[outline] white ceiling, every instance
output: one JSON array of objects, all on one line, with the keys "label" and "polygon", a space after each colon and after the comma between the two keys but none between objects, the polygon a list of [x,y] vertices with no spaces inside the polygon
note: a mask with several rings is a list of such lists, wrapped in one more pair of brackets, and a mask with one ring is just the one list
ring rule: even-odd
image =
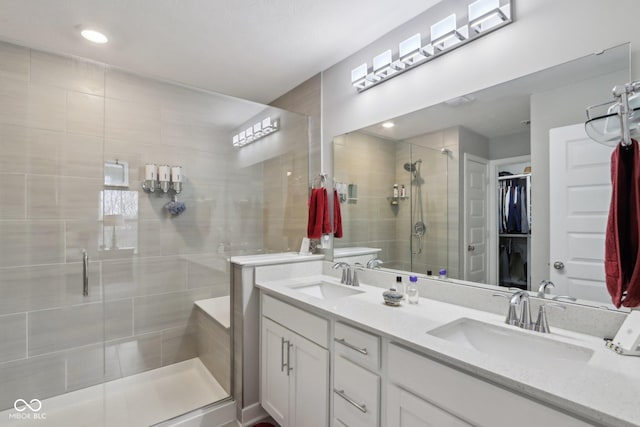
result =
[{"label": "white ceiling", "polygon": [[[103,62],[137,72],[263,103],[267,103],[309,78],[352,54],[396,27],[436,4],[440,0],[403,0],[399,2],[383,0],[79,0],[0,0],[0,39],[58,53],[70,54]],[[103,31],[111,39],[107,45],[93,45],[79,36],[78,27],[90,27]]]}]

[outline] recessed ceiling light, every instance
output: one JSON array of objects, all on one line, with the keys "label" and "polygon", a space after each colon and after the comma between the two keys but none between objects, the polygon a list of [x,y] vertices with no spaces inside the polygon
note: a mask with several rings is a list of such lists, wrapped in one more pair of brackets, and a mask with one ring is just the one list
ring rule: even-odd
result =
[{"label": "recessed ceiling light", "polygon": [[108,42],[108,38],[102,33],[94,30],[86,29],[81,31],[81,35],[87,40],[97,44],[103,44]]},{"label": "recessed ceiling light", "polygon": [[387,128],[388,129],[393,127],[396,125],[392,122],[384,122],[382,125],[383,128]]}]

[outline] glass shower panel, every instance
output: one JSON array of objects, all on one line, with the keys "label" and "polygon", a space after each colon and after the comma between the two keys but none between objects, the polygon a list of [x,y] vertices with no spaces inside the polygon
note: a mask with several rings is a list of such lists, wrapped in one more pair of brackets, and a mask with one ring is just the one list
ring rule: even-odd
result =
[{"label": "glass shower panel", "polygon": [[410,271],[426,274],[430,271],[436,276],[441,269],[449,269],[448,255],[449,219],[448,198],[453,196],[448,192],[448,175],[447,170],[449,154],[438,149],[418,145],[414,143],[410,145],[410,162],[404,172],[410,175],[411,213],[411,219],[406,234],[410,235],[411,265]]},{"label": "glass shower panel", "polygon": [[[26,413],[36,416],[25,404],[39,398],[49,421],[69,418],[72,410],[81,406],[95,417],[95,425],[151,425],[231,396],[230,256],[297,249],[305,232],[308,171],[308,117],[270,107],[147,78],[99,64],[0,43],[0,61],[12,61],[11,71],[0,73],[0,107],[0,176],[5,184],[0,212],[0,420],[0,424]],[[142,184],[146,164],[182,166],[182,191],[143,191]],[[280,130],[242,148],[232,146],[232,135],[267,117],[279,120]],[[114,182],[114,165],[128,165],[128,182]],[[183,203],[186,209],[179,213],[168,209],[169,203]],[[85,282],[83,273],[85,253],[88,259]]]}]

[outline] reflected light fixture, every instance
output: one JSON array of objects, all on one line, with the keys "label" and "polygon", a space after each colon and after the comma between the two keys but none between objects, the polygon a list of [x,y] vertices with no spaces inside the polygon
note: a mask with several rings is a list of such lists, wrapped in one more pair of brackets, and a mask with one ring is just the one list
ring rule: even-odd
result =
[{"label": "reflected light fixture", "polygon": [[[458,16],[453,13],[431,25],[427,42],[423,44],[422,33],[417,33],[398,44],[397,56],[392,49],[388,49],[373,58],[372,67],[366,62],[353,69],[351,73],[351,82],[358,92],[362,92],[387,80],[434,59],[452,50],[513,22],[511,11],[511,0],[477,0],[467,4],[467,16]],[[458,22],[464,25],[458,26]]]},{"label": "reflected light fixture", "polygon": [[104,44],[108,42],[108,38],[102,33],[98,31],[89,29],[85,29],[81,31],[81,36],[87,40],[93,43],[100,44]]},{"label": "reflected light fixture", "polygon": [[390,121],[388,122],[384,122],[382,125],[383,128],[388,129],[393,128],[395,126],[394,122],[390,122]]},{"label": "reflected light fixture", "polygon": [[259,121],[236,134],[232,136],[232,144],[236,147],[240,147],[256,141],[266,136],[279,130],[279,119],[272,119],[268,117],[260,121]]},{"label": "reflected light fixture", "polygon": [[455,13],[431,26],[431,40],[434,47],[440,51],[447,49],[455,45],[468,38],[468,27],[464,26],[460,28],[457,28],[457,22],[456,15]]},{"label": "reflected light fixture", "polygon": [[478,0],[468,5],[468,10],[469,28],[478,33],[492,29],[508,21],[511,16],[511,11],[510,4],[500,7],[500,0]]}]

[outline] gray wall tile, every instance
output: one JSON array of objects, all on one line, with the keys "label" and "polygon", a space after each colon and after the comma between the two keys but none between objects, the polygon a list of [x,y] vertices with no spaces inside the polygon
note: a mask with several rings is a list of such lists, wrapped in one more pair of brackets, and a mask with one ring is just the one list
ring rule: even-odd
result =
[{"label": "gray wall tile", "polygon": [[[0,267],[59,263],[64,261],[64,229],[63,224],[57,222],[43,221],[1,221],[0,226],[0,261]],[[25,236],[37,236],[37,238],[25,239]]]},{"label": "gray wall tile", "polygon": [[18,267],[0,269],[0,296],[0,315],[68,306],[101,300],[100,277],[100,265],[92,262],[89,266],[89,296],[85,297],[82,294],[82,263]]},{"label": "gray wall tile", "polygon": [[104,72],[105,66],[94,62],[85,61],[81,59],[68,57],[37,51],[31,51],[31,81],[39,84],[72,90],[85,93],[97,95],[104,95]]},{"label": "gray wall tile", "polygon": [[116,349],[121,372],[123,377],[153,369],[158,368],[162,366],[161,354],[162,342],[162,334],[158,333],[152,333],[139,336],[132,339],[121,340],[108,344]]},{"label": "gray wall tile", "polygon": [[186,326],[164,330],[162,333],[162,365],[164,366],[190,359],[198,356],[198,330],[195,320]]},{"label": "gray wall tile", "polygon": [[134,298],[134,317],[135,335],[139,334],[173,328],[186,326],[194,312],[194,306],[193,302],[196,300],[210,297],[212,293],[209,288],[203,288],[193,291],[177,292],[173,293],[140,297]]},{"label": "gray wall tile", "polygon": [[131,335],[132,328],[131,319],[131,300],[106,302],[103,312],[103,303],[94,303],[48,310],[30,312],[28,317],[29,343],[29,356],[33,356],[101,342],[105,339],[114,339]]},{"label": "gray wall tile", "polygon": [[29,63],[30,59],[29,54],[29,49],[19,46],[6,43],[0,43],[0,78],[8,78],[25,81],[26,82],[29,78]]},{"label": "gray wall tile", "polygon": [[27,327],[26,312],[14,315],[0,316],[0,363],[27,357]]},{"label": "gray wall tile", "polygon": [[0,400],[0,410],[12,408],[16,399],[21,398],[28,401],[34,398],[41,399],[65,393],[65,364],[64,355],[56,354],[0,364]]},{"label": "gray wall tile", "polygon": [[67,131],[69,132],[102,136],[104,128],[104,97],[74,92],[68,92],[67,97]]},{"label": "gray wall tile", "polygon": [[27,214],[30,219],[98,219],[100,212],[100,191],[102,187],[102,181],[74,177],[30,175],[27,178]]},{"label": "gray wall tile", "polygon": [[0,186],[0,200],[3,200],[0,204],[0,219],[24,219],[26,215],[26,207],[25,203],[26,193],[26,176],[21,174],[4,174],[0,173],[0,182],[2,182],[2,186]]},{"label": "gray wall tile", "polygon": [[112,380],[122,377],[116,346],[112,345],[97,344],[89,346],[73,349],[66,352],[66,361],[67,365],[66,378],[66,391],[71,391]]},{"label": "gray wall tile", "polygon": [[186,288],[186,260],[172,257],[163,257],[161,258],[137,259],[137,258],[121,261],[104,261],[102,268],[105,299],[115,299],[146,295],[161,294],[179,291]]}]

